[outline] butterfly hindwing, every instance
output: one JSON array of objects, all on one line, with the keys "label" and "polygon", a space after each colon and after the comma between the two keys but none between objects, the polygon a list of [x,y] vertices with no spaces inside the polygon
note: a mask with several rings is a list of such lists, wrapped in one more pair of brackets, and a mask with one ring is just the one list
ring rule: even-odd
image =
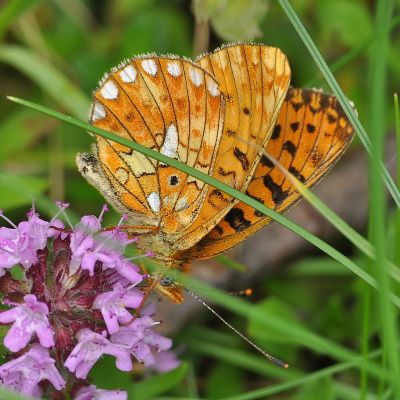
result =
[{"label": "butterfly hindwing", "polygon": [[[354,134],[354,130],[344,113],[336,98],[318,91],[290,88],[287,95],[271,137],[266,146],[266,152],[274,158],[286,169],[299,179],[305,186],[310,187],[320,180],[331,168],[347,148]],[[194,246],[186,252],[182,252],[179,256],[185,259],[195,259],[208,258],[227,250],[251,235],[269,223],[271,219],[239,201],[213,230]],[[300,195],[281,170],[272,163],[267,157],[263,156],[258,165],[247,190],[247,194],[258,200],[269,208],[281,213],[285,212],[289,207],[299,199]]]}]

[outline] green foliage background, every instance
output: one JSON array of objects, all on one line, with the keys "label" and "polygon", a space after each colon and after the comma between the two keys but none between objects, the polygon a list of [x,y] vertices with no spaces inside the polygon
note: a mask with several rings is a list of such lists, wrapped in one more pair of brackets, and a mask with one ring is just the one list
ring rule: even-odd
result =
[{"label": "green foliage background", "polygon": [[[0,2],[0,207],[15,221],[21,219],[34,197],[41,214],[52,215],[54,200],[66,199],[76,214],[97,213],[104,201],[97,192],[82,179],[75,166],[75,153],[89,149],[92,139],[82,130],[6,101],[5,94],[22,97],[86,120],[91,93],[104,73],[124,59],[143,52],[172,53],[192,57],[199,44],[194,36],[195,29],[209,20],[211,25],[210,50],[227,41],[253,40],[280,47],[289,57],[293,73],[292,84],[299,87],[321,87],[329,91],[318,68],[281,7],[284,1],[244,0],[197,0],[192,3],[184,0],[121,0],[115,1],[51,0],[9,0]],[[101,388],[125,388],[132,399],[171,398],[247,399],[258,398],[285,399],[385,399],[400,398],[398,345],[396,335],[398,328],[397,312],[391,307],[389,289],[399,294],[398,282],[389,282],[386,275],[380,276],[386,257],[398,264],[399,222],[382,202],[382,182],[371,163],[371,220],[368,235],[376,249],[376,261],[368,260],[357,251],[349,251],[354,261],[378,280],[379,290],[375,291],[339,263],[327,257],[308,259],[281,271],[257,287],[257,300],[253,304],[215,294],[213,300],[231,311],[229,318],[261,346],[288,361],[293,366],[288,370],[278,369],[246,347],[239,338],[215,322],[194,322],[174,338],[176,344],[186,345],[182,357],[186,362],[178,370],[137,380],[138,373],[131,376],[116,370],[112,360],[106,358],[94,369],[93,378]],[[370,135],[375,153],[379,157],[383,134],[393,131],[396,120],[393,110],[392,95],[400,85],[400,10],[391,1],[345,0],[295,0],[292,5],[327,62],[347,96],[355,102],[360,118]],[[394,8],[385,23],[384,14],[385,6]],[[106,223],[114,224],[118,217],[111,212]]]}]

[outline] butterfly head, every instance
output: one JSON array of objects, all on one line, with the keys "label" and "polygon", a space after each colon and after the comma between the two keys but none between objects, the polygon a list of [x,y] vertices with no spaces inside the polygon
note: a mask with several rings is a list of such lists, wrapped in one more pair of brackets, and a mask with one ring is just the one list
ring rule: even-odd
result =
[{"label": "butterfly head", "polygon": [[152,276],[148,278],[150,282],[150,286],[151,290],[155,289],[164,296],[166,296],[171,302],[176,304],[180,304],[184,301],[183,292],[183,285],[175,281],[171,275],[164,275],[157,276]]}]

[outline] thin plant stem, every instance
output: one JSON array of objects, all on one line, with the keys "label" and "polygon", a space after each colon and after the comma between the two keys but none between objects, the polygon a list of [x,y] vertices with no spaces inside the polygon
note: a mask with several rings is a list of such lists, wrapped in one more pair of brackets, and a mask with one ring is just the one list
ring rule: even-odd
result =
[{"label": "thin plant stem", "polygon": [[[370,164],[370,227],[372,240],[376,251],[376,261],[373,265],[373,270],[380,288],[377,292],[377,303],[379,308],[380,322],[380,334],[388,370],[399,377],[400,371],[398,354],[395,350],[397,341],[396,322],[396,313],[389,300],[390,280],[386,270],[386,213],[385,194],[381,178],[379,161],[383,155],[383,146],[385,137],[387,100],[385,95],[387,58],[389,46],[389,35],[385,32],[385,28],[390,22],[393,4],[391,0],[378,0],[377,5],[375,27],[375,35],[370,60],[370,94],[369,98],[371,143],[372,143],[372,158]],[[400,400],[400,381],[398,381],[395,390],[395,399]]]}]

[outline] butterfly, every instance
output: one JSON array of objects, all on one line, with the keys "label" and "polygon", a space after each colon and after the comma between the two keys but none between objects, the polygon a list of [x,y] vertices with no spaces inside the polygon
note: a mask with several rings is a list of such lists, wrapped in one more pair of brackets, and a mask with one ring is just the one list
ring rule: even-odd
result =
[{"label": "butterfly", "polygon": [[[176,159],[221,181],[249,195],[275,211],[282,213],[298,200],[300,195],[288,178],[265,154],[269,154],[307,187],[311,187],[325,175],[347,148],[353,137],[354,130],[335,97],[317,90],[290,88],[290,68],[287,58],[280,49],[260,44],[231,44],[193,60],[172,55],[160,56],[153,54],[141,55],[125,61],[104,76],[94,94],[89,119],[92,125],[114,133]],[[270,218],[204,182],[127,147],[96,135],[96,143],[92,153],[77,154],[77,165],[84,177],[101,192],[117,211],[128,216],[129,234],[140,236],[139,246],[153,251],[156,259],[170,268],[185,269],[192,260],[210,258],[231,248],[271,222]],[[183,297],[180,286],[170,282],[157,288],[176,303],[183,302]]]}]

